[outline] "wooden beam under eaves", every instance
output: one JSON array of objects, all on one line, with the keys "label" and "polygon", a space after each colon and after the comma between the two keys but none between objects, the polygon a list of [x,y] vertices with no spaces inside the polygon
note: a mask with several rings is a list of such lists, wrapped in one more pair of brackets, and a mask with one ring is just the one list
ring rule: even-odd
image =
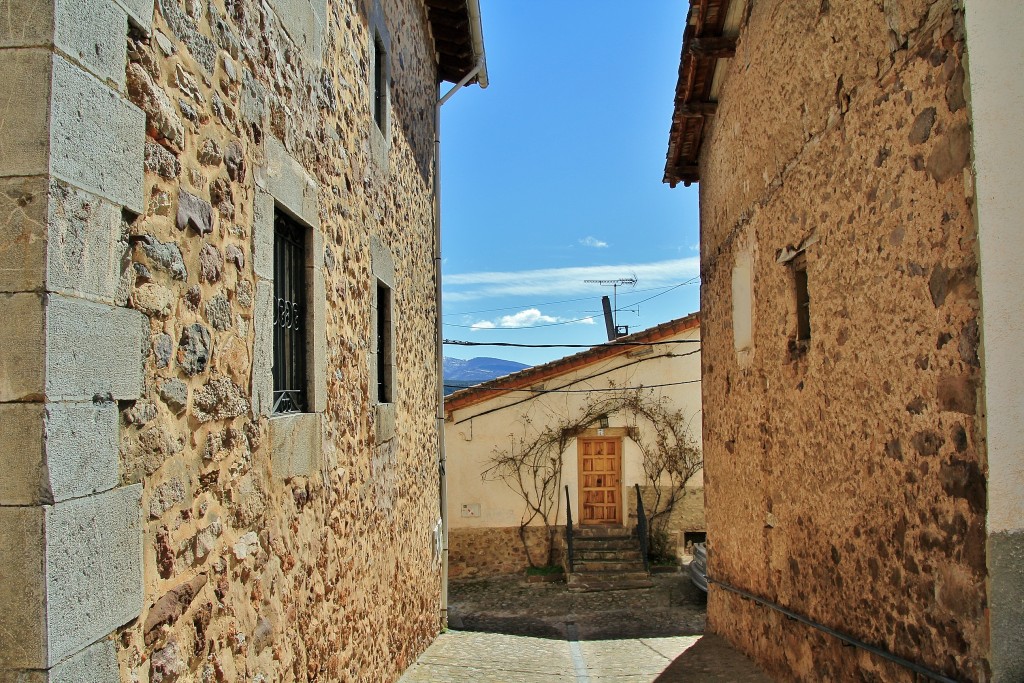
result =
[{"label": "wooden beam under eaves", "polygon": [[707,37],[694,37],[688,42],[686,47],[688,52],[698,57],[713,58],[730,58],[735,55],[736,47],[736,39],[722,36],[709,36]]},{"label": "wooden beam under eaves", "polygon": [[716,111],[718,102],[711,102],[696,101],[678,104],[675,111],[682,116],[694,116],[713,115]]}]

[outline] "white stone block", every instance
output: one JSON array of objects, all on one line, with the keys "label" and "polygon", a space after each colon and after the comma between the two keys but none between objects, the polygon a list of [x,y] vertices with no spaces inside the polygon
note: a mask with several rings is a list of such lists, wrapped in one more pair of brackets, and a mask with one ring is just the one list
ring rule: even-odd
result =
[{"label": "white stone block", "polygon": [[265,152],[266,166],[260,175],[265,183],[264,189],[272,196],[277,203],[302,222],[316,230],[320,228],[318,185],[309,173],[287,151],[281,141],[271,135],[265,138]]},{"label": "white stone block", "polygon": [[273,197],[266,192],[257,190],[253,202],[253,227],[252,258],[254,271],[258,278],[273,281],[274,213],[275,209]]},{"label": "white stone block", "polygon": [[30,176],[47,174],[49,166],[49,123],[48,118],[51,78],[51,54],[46,48],[0,50],[0,102],[5,103],[0,117],[3,121],[3,129],[0,133],[0,176]]},{"label": "white stone block", "polygon": [[46,561],[47,668],[105,636],[139,615],[143,604],[141,506],[142,484],[138,484],[45,507]]},{"label": "white stone block", "polygon": [[313,413],[301,413],[273,417],[270,422],[272,470],[275,478],[286,479],[298,476],[309,476],[318,471],[322,457],[322,437],[321,416]]},{"label": "white stone block", "polygon": [[54,27],[53,42],[56,47],[76,60],[101,80],[110,80],[122,88],[125,81],[127,22],[126,12],[109,0],[52,0],[54,4]]},{"label": "white stone block", "polygon": [[9,324],[0,325],[0,402],[42,400],[45,376],[45,349],[44,300],[42,294],[32,293],[0,294],[0,308]]},{"label": "white stone block", "polygon": [[48,291],[73,293],[80,292],[113,302],[119,281],[121,257],[128,246],[120,241],[121,207],[53,179],[49,185],[46,285]]},{"label": "white stone block", "polygon": [[143,155],[145,136],[145,114],[115,91],[60,57],[54,56],[52,68],[52,99],[49,130],[50,148],[50,169],[53,175],[76,186],[106,198],[137,213],[143,211]]},{"label": "white stone block", "polygon": [[46,395],[52,401],[92,400],[97,395],[118,400],[137,398],[141,393],[143,377],[143,336],[147,336],[146,317],[137,311],[49,294],[46,306]]},{"label": "white stone block", "polygon": [[148,34],[151,30],[154,11],[154,0],[114,0],[115,3],[127,12],[129,18],[134,25]]},{"label": "white stone block", "polygon": [[271,415],[273,407],[273,377],[272,373],[273,355],[273,284],[264,280],[257,280],[253,321],[254,331],[252,373],[252,399],[251,404],[254,417]]}]

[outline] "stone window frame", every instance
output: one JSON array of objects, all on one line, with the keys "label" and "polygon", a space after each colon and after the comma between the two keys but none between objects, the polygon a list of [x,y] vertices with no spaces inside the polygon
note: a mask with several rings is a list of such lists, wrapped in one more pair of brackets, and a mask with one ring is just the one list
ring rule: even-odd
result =
[{"label": "stone window frame", "polygon": [[[395,333],[397,326],[398,310],[395,283],[395,262],[391,251],[377,236],[370,236],[371,272],[373,280],[370,318],[371,332],[368,350],[368,367],[370,374],[369,386],[375,413],[375,430],[377,443],[382,443],[394,437],[395,433],[395,407],[399,397],[396,366],[396,343]],[[390,313],[388,317],[390,328],[384,336],[390,341],[389,348],[385,349],[389,356],[383,365],[390,374],[386,381],[390,388],[389,402],[380,401],[377,392],[378,383],[379,351],[377,347],[379,312],[379,286],[385,287],[389,293]]]},{"label": "stone window frame", "polygon": [[[369,114],[368,120],[371,156],[376,164],[385,169],[387,168],[391,139],[391,68],[392,42],[380,0],[373,0],[369,15],[369,35],[367,47],[368,52],[367,85],[368,90],[367,107]],[[382,121],[378,123],[375,111],[376,106],[378,82],[383,85],[382,102]],[[375,67],[378,61],[376,56],[381,47],[384,53],[382,61],[384,69],[383,77],[379,77]]]},{"label": "stone window frame", "polygon": [[[254,348],[252,368],[252,416],[269,420],[272,469],[275,478],[282,479],[310,475],[319,470],[322,459],[323,419],[327,401],[327,362],[326,291],[324,269],[324,243],[319,214],[319,185],[276,137],[265,139],[265,163],[256,172],[256,191],[253,203],[253,260],[256,279],[256,301],[254,313]],[[273,269],[274,219],[277,212],[284,212],[308,229],[306,244],[307,330],[306,372],[309,378],[306,412],[273,414],[273,340],[274,274]]]}]

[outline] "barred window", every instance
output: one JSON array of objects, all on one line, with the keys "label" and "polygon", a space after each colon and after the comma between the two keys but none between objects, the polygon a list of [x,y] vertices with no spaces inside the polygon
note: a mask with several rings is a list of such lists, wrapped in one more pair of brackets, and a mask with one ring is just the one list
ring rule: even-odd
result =
[{"label": "barred window", "polygon": [[274,252],[274,302],[273,413],[305,412],[307,403],[306,342],[307,294],[305,275],[306,265],[306,228],[281,211],[275,211]]},{"label": "barred window", "polygon": [[391,306],[391,291],[389,287],[378,280],[377,289],[377,322],[377,399],[379,403],[391,403],[393,398],[393,391],[391,374],[393,366],[393,346],[391,336],[391,323],[392,319]]}]

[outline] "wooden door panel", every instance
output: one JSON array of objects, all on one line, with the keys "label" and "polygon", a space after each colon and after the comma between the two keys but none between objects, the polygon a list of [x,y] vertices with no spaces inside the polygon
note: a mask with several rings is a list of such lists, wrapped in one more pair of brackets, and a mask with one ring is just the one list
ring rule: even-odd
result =
[{"label": "wooden door panel", "polygon": [[597,438],[581,437],[578,441],[579,463],[579,497],[581,508],[581,524],[620,524],[622,520],[619,493],[621,486],[621,438]]}]

